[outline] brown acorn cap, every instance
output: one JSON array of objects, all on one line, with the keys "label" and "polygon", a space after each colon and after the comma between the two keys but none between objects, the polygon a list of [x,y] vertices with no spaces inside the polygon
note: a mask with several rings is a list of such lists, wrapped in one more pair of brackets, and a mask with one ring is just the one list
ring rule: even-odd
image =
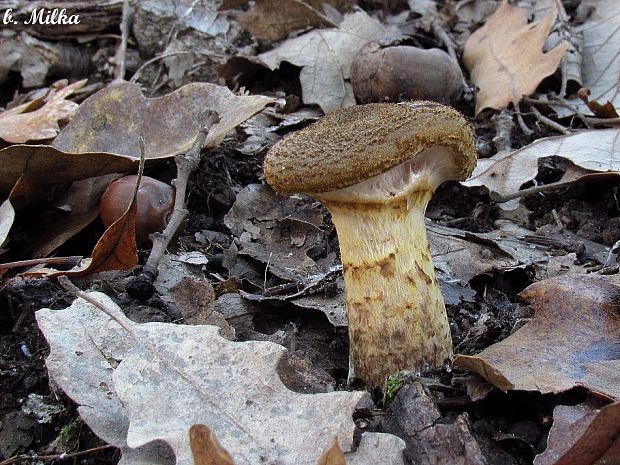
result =
[{"label": "brown acorn cap", "polygon": [[434,146],[445,146],[454,156],[454,176],[446,179],[466,179],[472,172],[477,160],[473,132],[465,118],[455,109],[431,101],[413,101],[400,103],[377,103],[354,106],[332,112],[306,128],[290,134],[273,146],[265,158],[264,171],[267,181],[275,190],[286,192],[322,193],[350,186],[382,173],[412,158]]}]

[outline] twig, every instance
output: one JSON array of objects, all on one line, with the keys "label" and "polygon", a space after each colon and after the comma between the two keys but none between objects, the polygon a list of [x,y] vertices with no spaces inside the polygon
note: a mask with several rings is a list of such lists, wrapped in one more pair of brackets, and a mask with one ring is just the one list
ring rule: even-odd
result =
[{"label": "twig", "polygon": [[620,117],[610,118],[601,118],[591,117],[585,116],[585,120],[583,121],[594,125],[619,126],[620,126]]},{"label": "twig", "polygon": [[587,128],[591,127],[588,121],[589,117],[585,115],[575,106],[569,103],[565,99],[559,98],[552,100],[542,100],[529,97],[524,97],[522,100],[530,104],[539,105],[544,105],[545,107],[556,106],[567,108],[574,112],[577,117],[585,124]]},{"label": "twig", "polygon": [[78,263],[84,257],[80,256],[71,256],[67,257],[55,257],[41,258],[26,260],[12,262],[0,264],[0,270],[6,270],[20,267],[33,266],[41,264],[61,264],[74,265]]},{"label": "twig", "polygon": [[432,20],[431,25],[432,30],[436,37],[443,43],[447,50],[447,52],[454,61],[458,63],[458,58],[456,52],[456,47],[454,43],[448,34],[445,28],[442,20],[437,16]]},{"label": "twig", "polygon": [[523,133],[528,137],[534,134],[534,131],[529,128],[525,123],[523,119],[519,104],[518,102],[515,107],[516,107],[517,112],[516,110],[517,121],[520,128]]},{"label": "twig", "polygon": [[112,449],[116,449],[116,447],[111,445],[106,445],[72,453],[65,453],[49,455],[42,455],[32,454],[34,455],[25,454],[19,455],[0,462],[0,465],[10,465],[21,462],[28,461],[61,461],[76,458],[82,456],[91,454],[105,450]]},{"label": "twig", "polygon": [[159,55],[147,61],[140,66],[129,81],[131,83],[135,83],[144,69],[151,64],[159,60],[161,60],[171,56],[183,54],[189,54],[193,52],[187,51],[175,51]]},{"label": "twig", "polygon": [[122,18],[120,26],[121,34],[121,41],[116,56],[116,64],[115,77],[117,80],[124,81],[126,70],[126,63],[127,45],[129,29],[130,8],[129,4],[129,0],[123,0]]},{"label": "twig", "polygon": [[489,196],[491,200],[497,203],[502,203],[507,202],[514,199],[534,194],[548,191],[553,190],[560,188],[568,187],[576,182],[574,181],[569,181],[567,182],[559,182],[547,184],[536,186],[518,191],[513,193],[507,194],[500,194],[496,192],[490,192]]},{"label": "twig", "polygon": [[212,127],[219,122],[219,115],[214,111],[208,110],[205,116],[205,121],[189,151],[185,154],[176,156],[175,160],[177,167],[177,176],[174,182],[175,190],[175,204],[167,226],[162,233],[155,233],[151,235],[153,246],[141,274],[128,283],[126,287],[127,292],[134,298],[143,299],[149,298],[154,292],[153,283],[157,274],[158,268],[168,246],[184,221],[190,213],[185,206],[185,200],[189,178],[198,167],[201,159],[201,150]]},{"label": "twig", "polygon": [[495,124],[496,135],[493,137],[492,141],[498,152],[510,151],[511,147],[511,137],[513,125],[511,112],[505,108],[498,114],[493,116],[492,120]]},{"label": "twig", "polygon": [[546,126],[559,132],[562,134],[567,135],[572,132],[560,124],[543,115],[534,105],[530,104],[530,109],[538,121]]}]

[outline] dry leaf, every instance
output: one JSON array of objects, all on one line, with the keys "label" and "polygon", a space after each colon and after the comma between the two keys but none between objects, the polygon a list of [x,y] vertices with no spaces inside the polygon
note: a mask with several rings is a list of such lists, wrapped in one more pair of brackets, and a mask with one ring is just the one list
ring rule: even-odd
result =
[{"label": "dry leaf", "polygon": [[582,276],[569,275],[549,279],[532,284],[519,295],[535,308],[535,316],[529,323],[504,340],[487,348],[476,356],[456,356],[454,365],[477,373],[502,390],[516,390],[539,391],[543,393],[559,393],[580,385],[609,398],[620,398],[620,356],[618,349],[620,342],[620,288],[611,284],[605,276]]},{"label": "dry leaf", "polygon": [[218,113],[220,120],[210,131],[205,146],[214,147],[224,139],[225,135],[244,121],[276,100],[263,96],[236,95],[225,87],[209,83],[192,83],[164,96],[156,98],[145,98],[137,84],[122,83],[109,86],[86,99],[81,105],[75,117],[60,133],[52,145],[59,150],[76,153],[89,152],[105,152],[137,158],[140,153],[138,136],[144,136],[147,142],[146,159],[168,158],[187,151],[191,146],[201,127],[205,110],[210,109]]},{"label": "dry leaf", "polygon": [[[575,28],[576,33],[583,37],[582,54],[582,85],[591,91],[591,100],[602,102],[610,101],[615,108],[620,108],[620,81],[618,77],[620,73],[620,56],[617,52],[620,48],[620,34],[618,25],[620,24],[620,3],[616,0],[583,0],[580,6],[585,11],[592,10],[587,20],[581,25]],[[588,107],[580,99],[576,98],[569,102],[584,113],[588,113]],[[567,116],[575,113],[570,109],[559,106],[554,109],[562,116]]]},{"label": "dry leaf", "polygon": [[276,41],[284,38],[291,32],[303,29],[323,27],[333,27],[337,26],[324,15],[311,6],[300,0],[257,0],[255,4],[246,12],[241,13],[238,18],[239,23],[256,38]]},{"label": "dry leaf", "polygon": [[[336,435],[341,448],[347,452],[352,449],[355,426],[352,416],[356,406],[368,394],[348,391],[312,394],[301,394],[288,390],[282,383],[277,373],[278,363],[286,349],[276,344],[256,341],[232,342],[221,338],[215,326],[196,326],[156,323],[137,324],[130,321],[108,297],[99,293],[89,293],[90,297],[104,304],[116,320],[82,299],[76,299],[69,308],[62,310],[43,309],[37,312],[37,320],[51,347],[47,365],[52,377],[79,406],[80,415],[96,434],[122,448],[123,459],[132,451],[134,460],[126,460],[123,465],[151,464],[140,454],[141,448],[156,442],[165,442],[173,449],[177,465],[190,465],[193,458],[187,431],[194,424],[208,424],[238,465],[252,465],[263,462],[285,465],[314,465]],[[402,440],[391,435],[370,433],[363,436],[358,451],[347,455],[353,465],[377,465],[370,451],[378,451],[388,464],[402,464]]]},{"label": "dry leaf", "polygon": [[534,460],[534,465],[603,465],[618,464],[620,455],[620,401],[605,406],[596,408],[587,402],[576,406],[556,406],[553,413],[554,421],[547,442],[547,448],[544,453],[538,455]]},{"label": "dry leaf", "polygon": [[[599,130],[583,131],[570,135],[539,139],[527,146],[511,152],[501,152],[488,159],[480,159],[470,179],[462,183],[467,186],[478,186],[482,185],[493,191],[503,195],[517,192],[523,184],[534,179],[538,171],[538,159],[543,157],[556,156],[568,159],[576,165],[591,172],[620,172],[620,147],[618,143],[620,129]],[[516,207],[517,200],[511,207]]]},{"label": "dry leaf", "polygon": [[272,70],[277,69],[284,60],[302,68],[300,75],[304,104],[318,104],[325,113],[341,108],[354,105],[355,101],[349,80],[352,61],[357,52],[368,42],[379,39],[387,35],[398,35],[397,30],[386,27],[362,11],[346,15],[338,29],[315,30],[286,41],[275,49],[257,56],[259,60]]},{"label": "dry leaf", "polygon": [[0,206],[0,245],[1,247],[8,237],[8,235],[13,224],[15,216],[15,211],[10,201],[11,200],[5,200]]},{"label": "dry leaf", "polygon": [[207,425],[197,424],[191,426],[189,431],[190,441],[190,445],[194,461],[194,465],[235,465],[231,456],[221,445],[211,430]]},{"label": "dry leaf", "polygon": [[60,132],[58,121],[70,119],[77,110],[79,105],[65,99],[76,90],[84,86],[87,80],[82,80],[58,90],[52,87],[47,95],[40,100],[40,107],[33,110],[33,102],[26,103],[0,113],[0,138],[11,143],[24,143],[28,141],[52,139]]},{"label": "dry leaf", "polygon": [[105,153],[68,153],[47,145],[13,145],[0,150],[0,193],[8,193],[22,175],[26,175],[35,182],[43,185],[60,184],[105,174],[125,172],[136,168],[138,159],[127,156]]},{"label": "dry leaf", "polygon": [[91,259],[88,261],[86,266],[79,269],[54,273],[53,276],[63,275],[72,276],[83,276],[89,274],[105,271],[114,270],[126,270],[135,266],[138,262],[135,227],[137,207],[136,194],[138,187],[137,183],[133,196],[129,205],[123,215],[106,229],[103,234],[94,247]]},{"label": "dry leaf", "polygon": [[616,118],[619,116],[613,104],[609,100],[604,104],[599,103],[597,100],[590,100],[591,91],[586,88],[581,88],[578,92],[578,96],[587,106],[591,111],[596,118]]},{"label": "dry leaf", "polygon": [[513,7],[504,0],[493,15],[487,19],[486,24],[474,32],[466,42],[463,55],[463,62],[470,72],[472,81],[480,90],[476,102],[476,115],[486,108],[501,109],[506,108],[510,103],[517,104],[523,96],[532,94],[544,78],[554,73],[568,46],[563,43],[546,53],[542,53],[542,47],[550,30],[555,13],[551,12],[535,25],[527,24],[528,13],[527,9]]},{"label": "dry leaf", "polygon": [[338,443],[337,438],[334,438],[330,446],[320,457],[316,465],[347,465],[344,455]]}]

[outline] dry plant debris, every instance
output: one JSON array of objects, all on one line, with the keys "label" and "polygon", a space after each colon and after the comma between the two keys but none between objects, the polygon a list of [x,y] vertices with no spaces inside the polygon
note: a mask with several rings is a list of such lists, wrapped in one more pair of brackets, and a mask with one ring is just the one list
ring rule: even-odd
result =
[{"label": "dry plant debris", "polygon": [[476,101],[476,115],[486,108],[501,110],[511,103],[516,105],[523,97],[532,94],[544,78],[554,73],[567,48],[567,44],[560,44],[550,51],[543,54],[542,47],[549,32],[555,15],[552,11],[534,26],[527,24],[528,10],[514,7],[504,0],[493,15],[489,18],[484,26],[474,32],[466,42],[463,57],[464,64],[470,70],[472,82],[480,89]]},{"label": "dry plant debris", "polygon": [[453,365],[474,371],[502,390],[515,390],[538,391],[544,393],[559,393],[577,386],[582,386],[600,395],[613,399],[620,399],[620,361],[617,350],[620,321],[618,310],[620,299],[620,288],[612,284],[603,276],[579,276],[569,275],[549,279],[532,284],[520,296],[531,304],[536,312],[532,321],[504,340],[484,350],[476,356],[457,355]]},{"label": "dry plant debris", "polygon": [[309,105],[318,104],[325,113],[356,104],[349,80],[351,76],[351,64],[356,53],[368,42],[379,39],[384,36],[397,33],[393,27],[386,26],[361,11],[353,13],[346,14],[338,28],[311,31],[300,36],[286,41],[271,51],[260,54],[256,57],[271,70],[275,70],[285,61],[301,67],[300,80],[303,92],[303,102]]},{"label": "dry plant debris", "polygon": [[60,132],[58,121],[62,120],[68,121],[78,109],[78,104],[65,99],[85,85],[86,80],[82,80],[69,85],[52,86],[46,95],[0,113],[0,138],[11,143],[24,143],[30,141],[52,139]]}]

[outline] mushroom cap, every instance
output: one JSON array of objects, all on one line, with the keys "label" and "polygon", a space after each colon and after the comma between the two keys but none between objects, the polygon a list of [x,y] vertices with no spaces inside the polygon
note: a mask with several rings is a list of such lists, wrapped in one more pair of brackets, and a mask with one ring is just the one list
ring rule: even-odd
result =
[{"label": "mushroom cap", "polygon": [[473,131],[464,117],[453,108],[429,101],[413,101],[400,103],[377,103],[348,107],[328,114],[315,123],[299,131],[289,134],[271,148],[265,159],[264,170],[267,181],[275,190],[291,193],[295,192],[322,193],[350,186],[382,173],[402,163],[435,146],[445,146],[454,156],[454,176],[446,179],[466,179],[472,172],[477,160]]}]

